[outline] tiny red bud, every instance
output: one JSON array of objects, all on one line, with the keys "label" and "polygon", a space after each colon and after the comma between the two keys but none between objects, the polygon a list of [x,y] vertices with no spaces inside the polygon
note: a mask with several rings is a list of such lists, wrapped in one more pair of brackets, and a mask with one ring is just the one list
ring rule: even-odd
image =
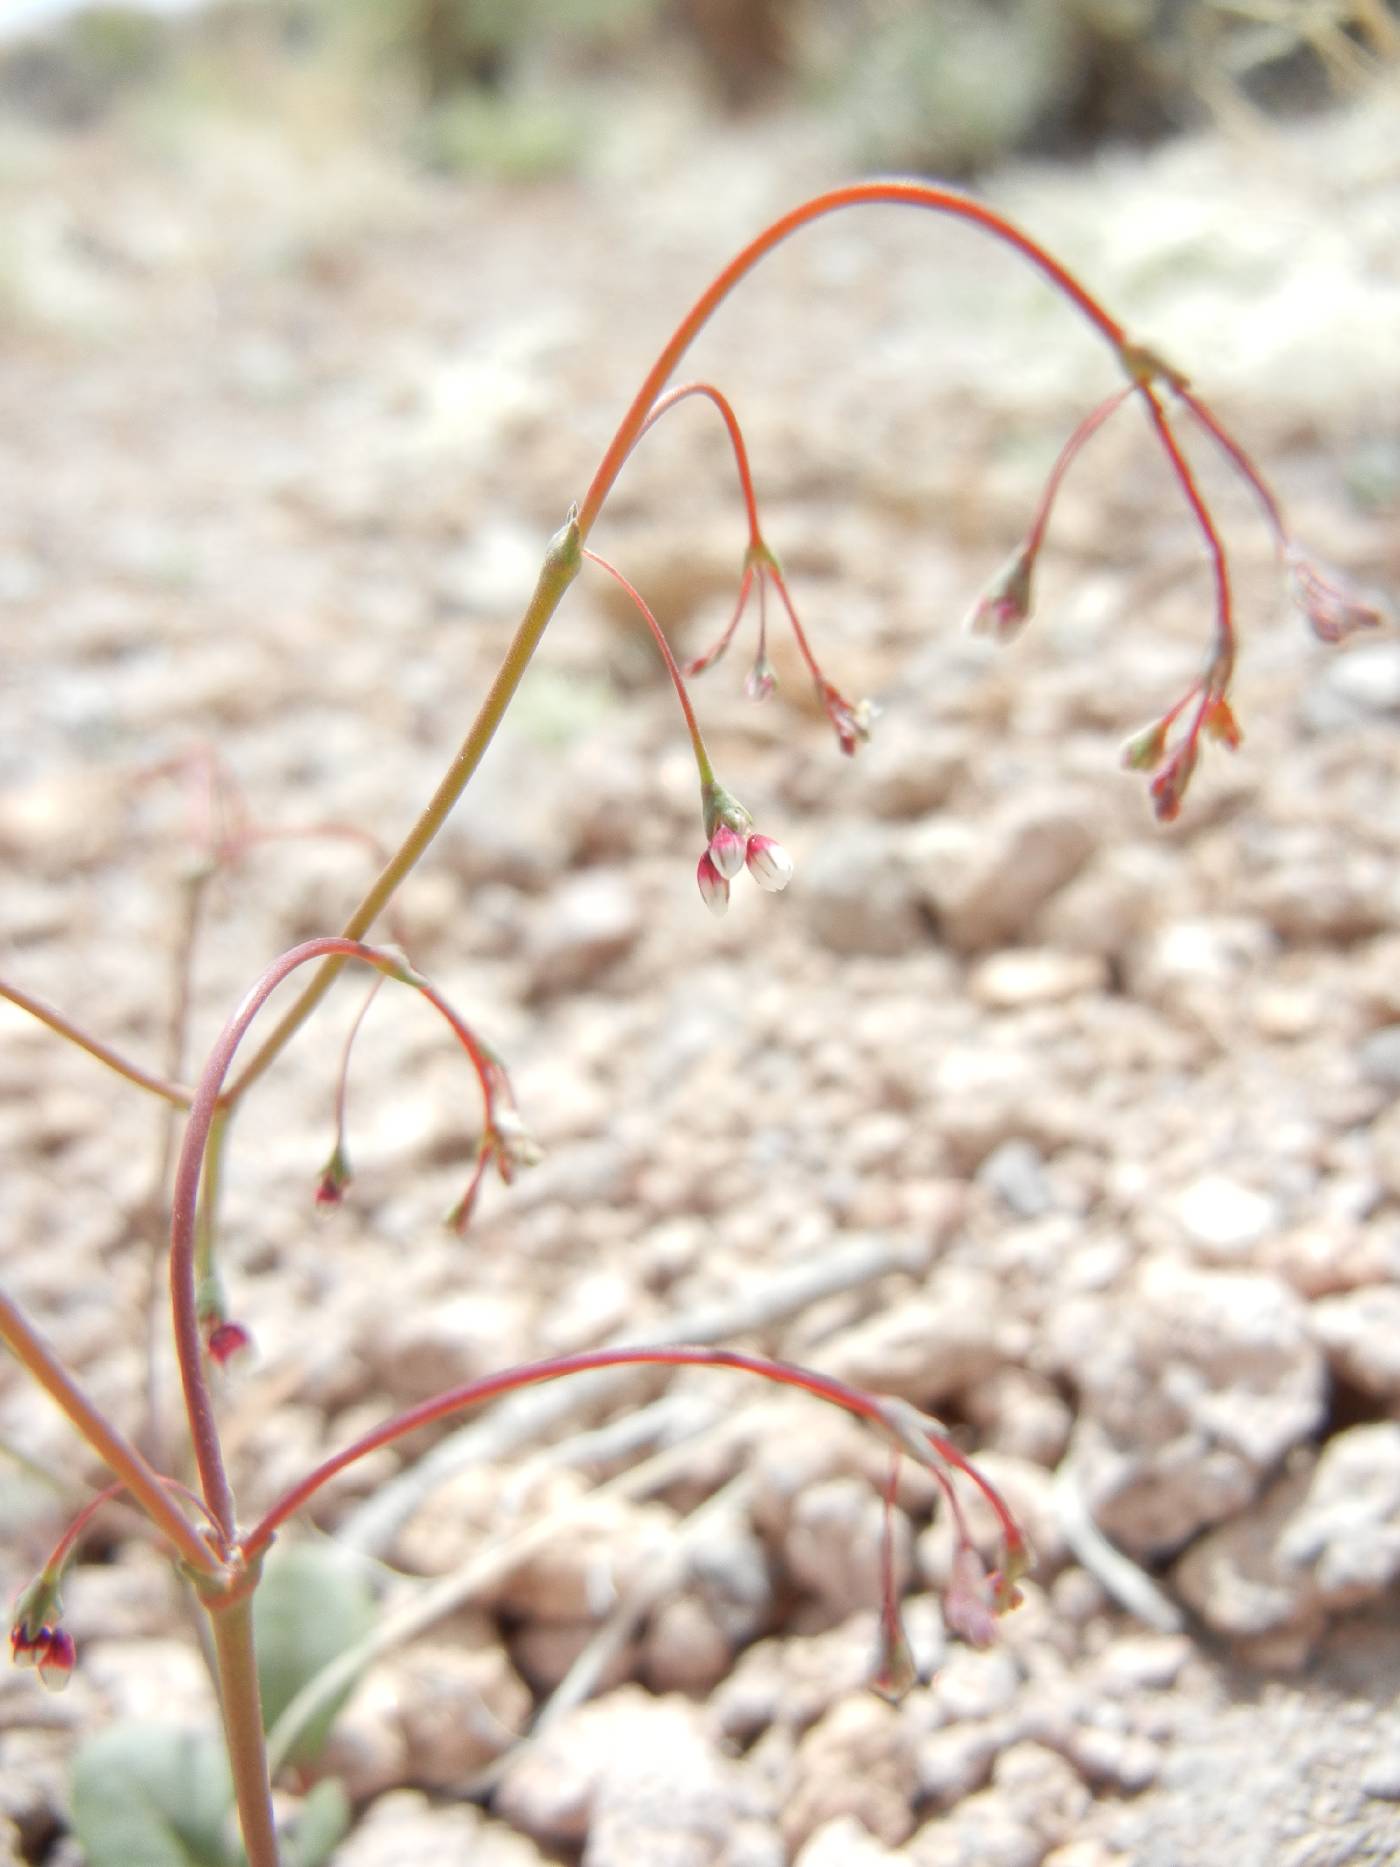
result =
[{"label": "tiny red bud", "polygon": [[1033,556],[1024,544],[1003,564],[982,593],[968,618],[966,627],[970,633],[990,636],[1000,644],[1009,643],[1022,629],[1032,614],[1032,578]]},{"label": "tiny red bud", "polygon": [[745,693],[747,698],[756,702],[760,702],[770,697],[777,686],[776,677],[766,656],[760,656],[752,665],[745,679]]},{"label": "tiny red bud", "polygon": [[1227,700],[1222,696],[1212,700],[1207,707],[1203,720],[1204,727],[1211,737],[1232,751],[1238,749],[1243,739],[1242,732]]},{"label": "tiny red bud", "polygon": [[342,1146],[337,1144],[322,1171],[315,1193],[315,1204],[319,1207],[326,1208],[338,1206],[342,1201],[345,1190],[351,1182],[352,1175],[348,1159]]},{"label": "tiny red bud", "polygon": [[1161,762],[1165,754],[1168,726],[1165,721],[1158,721],[1131,738],[1124,746],[1121,753],[1121,762],[1125,768],[1133,770],[1154,770]]},{"label": "tiny red bud", "polygon": [[1318,562],[1291,547],[1287,560],[1292,599],[1317,637],[1326,644],[1334,645],[1357,633],[1380,627],[1389,619],[1382,603],[1362,595],[1322,569]]},{"label": "tiny red bud", "polygon": [[1196,763],[1196,747],[1194,741],[1187,739],[1175,751],[1153,780],[1150,789],[1155,814],[1160,822],[1171,822],[1177,818]]},{"label": "tiny red bud", "polygon": [[206,1329],[206,1348],[210,1358],[221,1368],[226,1368],[234,1361],[250,1355],[253,1347],[251,1333],[238,1322],[223,1320]]},{"label": "tiny red bud", "polygon": [[881,1611],[879,1645],[875,1664],[869,1680],[870,1689],[891,1704],[899,1704],[919,1683],[919,1674],[897,1606]]}]

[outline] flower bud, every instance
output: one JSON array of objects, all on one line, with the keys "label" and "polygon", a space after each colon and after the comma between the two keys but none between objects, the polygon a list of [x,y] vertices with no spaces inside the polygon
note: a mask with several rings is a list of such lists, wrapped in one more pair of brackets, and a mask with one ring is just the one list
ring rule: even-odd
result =
[{"label": "flower bud", "polygon": [[1137,734],[1124,745],[1120,756],[1122,765],[1129,770],[1155,770],[1165,755],[1168,726],[1167,721],[1159,720]]},{"label": "flower bud", "polygon": [[745,861],[750,874],[760,887],[770,892],[778,892],[786,887],[794,872],[793,860],[781,845],[768,836],[756,833],[748,837],[745,854]]},{"label": "flower bud", "polygon": [[1316,561],[1307,557],[1294,547],[1289,550],[1287,560],[1291,597],[1315,635],[1324,643],[1334,645],[1359,632],[1382,626],[1389,619],[1382,604],[1359,594],[1325,572]]},{"label": "flower bud", "polygon": [[999,644],[1009,643],[1021,630],[1032,614],[1032,577],[1033,555],[1024,544],[1003,564],[982,593],[968,618],[966,626],[969,633],[990,636]]},{"label": "flower bud", "polygon": [[337,1206],[341,1203],[345,1189],[350,1183],[352,1176],[347,1155],[338,1141],[320,1175],[315,1194],[315,1205],[325,1208]]},{"label": "flower bud", "polygon": [[746,842],[743,834],[726,822],[720,822],[711,837],[708,847],[708,856],[719,875],[727,881],[737,875],[744,865],[746,852]]},{"label": "flower bud", "polygon": [[953,1558],[951,1579],[942,1605],[946,1624],[970,1646],[984,1648],[996,1642],[995,1607],[992,1583],[978,1554],[970,1545],[964,1542],[957,1549]]},{"label": "flower bud", "polygon": [[697,868],[697,884],[705,904],[716,917],[722,916],[727,909],[729,898],[729,883],[716,866],[708,850],[702,855]]},{"label": "flower bud", "polygon": [[1197,749],[1194,739],[1187,738],[1175,751],[1154,778],[1149,788],[1155,814],[1160,822],[1171,822],[1177,818],[1196,763]]},{"label": "flower bud", "polygon": [[754,702],[760,702],[770,697],[777,685],[776,677],[766,655],[760,654],[753,663],[745,679],[745,696]]},{"label": "flower bud", "polygon": [[234,1321],[222,1320],[207,1328],[205,1342],[207,1352],[211,1360],[221,1368],[227,1368],[234,1360],[241,1360],[251,1355],[253,1346],[251,1334],[244,1326]]}]

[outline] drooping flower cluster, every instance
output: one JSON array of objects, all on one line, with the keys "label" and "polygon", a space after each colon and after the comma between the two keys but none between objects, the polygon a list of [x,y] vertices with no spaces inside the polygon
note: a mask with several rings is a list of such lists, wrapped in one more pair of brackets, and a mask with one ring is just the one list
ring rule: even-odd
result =
[{"label": "drooping flower cluster", "polygon": [[19,1624],[13,1627],[10,1635],[12,1659],[16,1666],[34,1668],[41,1682],[50,1690],[61,1691],[66,1688],[76,1663],[76,1650],[71,1635],[62,1627],[43,1624],[31,1633]]},{"label": "drooping flower cluster", "polygon": [[731,882],[745,867],[758,885],[770,893],[784,890],[795,869],[791,858],[777,841],[753,830],[750,814],[719,784],[712,781],[703,786],[702,797],[707,843],[697,866],[697,886],[706,905],[717,917],[727,910]]},{"label": "drooping flower cluster", "polygon": [[45,1687],[60,1692],[66,1687],[76,1662],[75,1643],[60,1621],[59,1577],[47,1568],[21,1594],[16,1603],[10,1637],[12,1662],[17,1666],[34,1669]]}]

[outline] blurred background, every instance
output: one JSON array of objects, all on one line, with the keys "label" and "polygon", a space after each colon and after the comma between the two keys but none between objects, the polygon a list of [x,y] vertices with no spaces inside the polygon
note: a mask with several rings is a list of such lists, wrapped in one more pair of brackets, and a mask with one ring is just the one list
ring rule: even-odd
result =
[{"label": "blurred background", "polygon": [[[1242,1866],[1397,1859],[1400,1626],[1400,644],[1391,632],[1328,651],[1289,609],[1272,538],[1206,438],[1181,428],[1230,546],[1240,627],[1238,756],[1210,748],[1175,827],[1156,826],[1118,748],[1194,678],[1213,618],[1202,540],[1136,409],[1114,416],[1067,478],[1037,571],[1035,622],[1005,651],[957,626],[1024,532],[1061,442],[1120,379],[1114,358],[1029,268],[962,227],[884,210],[838,216],[778,249],[704,332],[686,369],[719,383],[744,422],[765,530],[830,677],[883,712],[868,748],[844,761],[787,635],[770,643],[780,691],[762,706],[742,694],[751,633],[694,690],[717,770],[798,866],[780,898],[737,880],[723,921],[699,903],[696,772],[653,646],[602,575],[580,574],[470,792],[401,896],[391,934],[503,1054],[547,1158],[514,1187],[487,1186],[465,1240],[441,1224],[469,1175],[478,1112],[458,1056],[418,1005],[384,991],[355,1043],[345,1203],[316,1219],[338,1055],[361,1000],[348,978],[239,1114],[224,1195],[224,1277],[261,1357],[219,1396],[245,1515],[370,1423],[452,1380],[617,1337],[723,1335],[896,1392],[939,1413],[1027,1515],[1039,1565],[998,1651],[946,1650],[938,1606],[952,1547],[932,1494],[901,1494],[897,1547],[928,1683],[897,1712],[867,1693],[885,1463],[864,1438],[706,1375],[582,1398],[546,1431],[422,1492],[396,1451],[344,1475],[316,1521],[381,1560],[377,1584],[402,1594],[661,1448],[672,1466],[374,1669],[326,1753],[360,1824],[337,1867],[469,1858],[479,1867],[690,1867],[1211,1867]],[[777,212],[852,172],[911,168],[959,178],[1045,243],[1196,385],[1266,470],[1304,543],[1368,588],[1400,589],[1400,11],[1377,0],[287,0],[115,7],[0,0],[0,970],[135,1056],[190,1071],[270,956],[342,922],[441,775],[495,669],[541,557],[669,329],[719,266]],[[184,1444],[166,1332],[160,1113],[13,1007],[0,1005],[0,1271],[100,1401],[153,1448]],[[216,1715],[181,1594],[160,1555],[118,1516],[99,1518],[65,1595],[80,1666],[62,1702],[0,1667],[0,1861],[78,1867],[69,1768],[93,1736],[153,1717],[211,1728]],[[724,429],[692,401],[645,438],[594,534],[690,656],[730,617],[746,534]],[[0,1357],[0,1572],[32,1571],[95,1470],[51,1405]],[[517,1740],[603,1638],[602,1691],[535,1750]],[[1088,1521],[1160,1591],[1127,1612]],[[220,810],[248,829],[189,893]],[[487,1766],[502,1772],[489,1820],[459,1800]]]},{"label": "blurred background", "polygon": [[212,0],[150,0],[128,5],[84,4],[82,0],[13,0],[0,21],[5,107],[72,127],[161,94],[167,103],[268,102],[270,89],[293,88],[304,111],[347,111],[361,132],[398,141],[426,166],[527,178],[607,161],[619,130],[620,103],[640,97],[690,120],[767,112],[823,120],[846,166],[972,174],[1014,153],[1078,154],[1105,140],[1150,141],[1213,118],[1309,110],[1362,88],[1400,48],[1400,24],[1389,0]]}]

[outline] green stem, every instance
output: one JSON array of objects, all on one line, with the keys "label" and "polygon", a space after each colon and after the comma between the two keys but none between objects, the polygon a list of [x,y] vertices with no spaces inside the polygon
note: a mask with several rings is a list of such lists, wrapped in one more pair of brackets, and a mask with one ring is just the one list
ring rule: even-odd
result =
[{"label": "green stem", "polygon": [[207,1604],[211,1626],[223,1724],[241,1830],[249,1867],[279,1867],[280,1855],[274,1821],[252,1627],[251,1593],[218,1605]]},{"label": "green stem", "polygon": [[[467,735],[429,803],[341,931],[349,941],[362,938],[438,834],[481,761],[519,685],[547,625],[581,566],[581,535],[576,513],[572,514],[551,540],[532,596],[501,665]],[[223,1095],[223,1102],[234,1102],[264,1072],[327,992],[346,961],[340,956],[330,957]]]},{"label": "green stem", "polygon": [[163,1480],[79,1387],[46,1342],[8,1295],[0,1288],[0,1336],[37,1383],[44,1388],[104,1463],[112,1470],[175,1549],[196,1572],[218,1583],[224,1579],[225,1567],[168,1495]]}]

